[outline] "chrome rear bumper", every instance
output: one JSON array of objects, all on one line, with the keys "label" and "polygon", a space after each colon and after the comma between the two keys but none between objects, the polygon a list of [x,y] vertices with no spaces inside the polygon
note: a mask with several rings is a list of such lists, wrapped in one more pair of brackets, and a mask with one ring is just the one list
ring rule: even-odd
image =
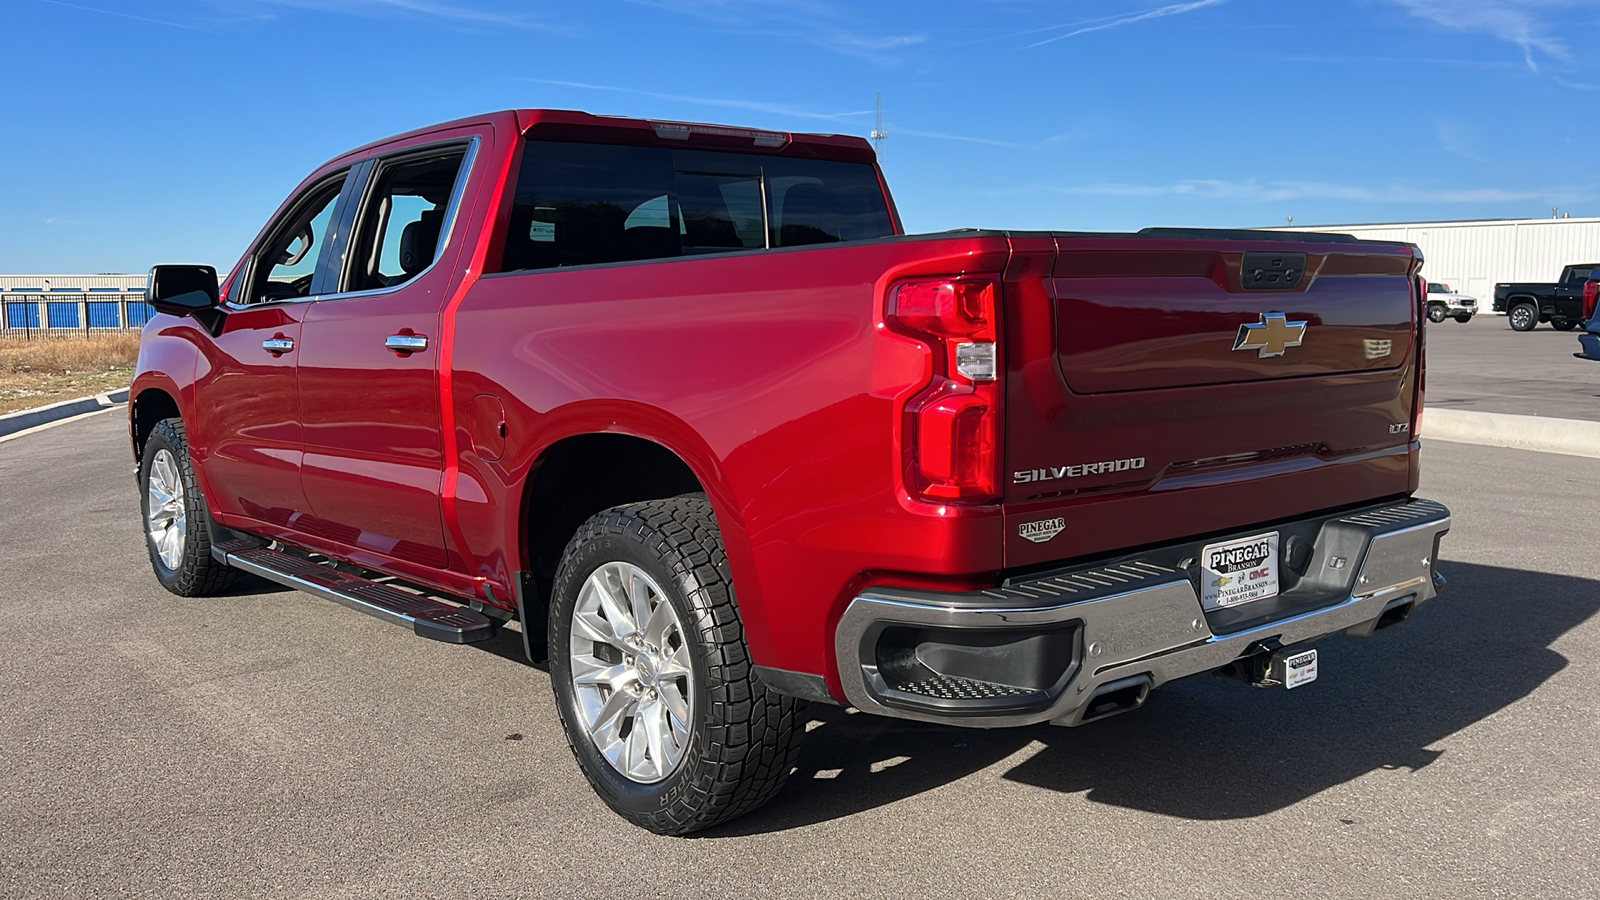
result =
[{"label": "chrome rear bumper", "polygon": [[[958,594],[892,589],[870,589],[850,602],[834,634],[842,686],[849,702],[864,712],[977,727],[1022,726],[1046,721],[1069,726],[1139,705],[1149,689],[1179,678],[1220,669],[1242,658],[1345,631],[1362,635],[1407,617],[1415,605],[1435,597],[1444,580],[1435,570],[1438,541],[1450,528],[1449,510],[1433,501],[1411,500],[1297,524],[1314,537],[1300,573],[1283,572],[1286,588],[1273,611],[1255,620],[1241,617],[1240,608],[1205,614],[1190,570],[1156,561],[1173,556],[1163,552],[1021,580],[990,590]],[[1117,705],[1094,702],[1115,693]]]}]

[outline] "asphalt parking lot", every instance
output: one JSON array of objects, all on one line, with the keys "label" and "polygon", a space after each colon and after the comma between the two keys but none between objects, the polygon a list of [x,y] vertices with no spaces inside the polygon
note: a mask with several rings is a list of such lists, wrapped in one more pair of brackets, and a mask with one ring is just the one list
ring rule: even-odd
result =
[{"label": "asphalt parking lot", "polygon": [[817,706],[798,774],[768,808],[694,839],[660,838],[624,824],[591,795],[562,740],[544,673],[518,660],[514,634],[487,648],[436,644],[330,603],[253,580],[232,597],[188,600],[164,593],[147,570],[120,410],[0,444],[4,629],[0,629],[0,897],[31,897],[990,896],[1221,897],[1588,897],[1600,894],[1600,600],[1594,518],[1600,503],[1600,462],[1578,458],[1438,442],[1427,445],[1423,494],[1451,505],[1457,520],[1443,556],[1450,589],[1404,624],[1365,641],[1341,636],[1322,643],[1321,680],[1289,694],[1199,677],[1160,689],[1143,710],[1090,726],[978,732],[892,721]]},{"label": "asphalt parking lot", "polygon": [[1545,323],[1529,333],[1512,332],[1504,316],[1480,314],[1464,325],[1453,320],[1428,325],[1427,406],[1441,408],[1593,420],[1600,420],[1600,363],[1572,357],[1580,349],[1576,331],[1558,332]]}]

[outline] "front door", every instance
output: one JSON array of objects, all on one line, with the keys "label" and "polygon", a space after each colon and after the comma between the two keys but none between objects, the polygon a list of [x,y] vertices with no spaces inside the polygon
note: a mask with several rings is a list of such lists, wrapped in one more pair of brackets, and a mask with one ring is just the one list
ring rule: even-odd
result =
[{"label": "front door", "polygon": [[277,525],[290,525],[308,506],[301,482],[303,438],[295,373],[303,323],[320,273],[325,275],[342,205],[338,202],[350,179],[348,169],[319,180],[290,202],[231,280],[219,332],[210,343],[203,342],[195,382],[195,404],[201,412],[187,423],[191,449],[199,462],[212,510],[224,516],[240,516]]},{"label": "front door", "polygon": [[444,467],[439,376],[440,322],[455,268],[439,260],[456,256],[462,242],[447,240],[461,190],[469,144],[462,141],[402,153],[377,161],[348,248],[341,292],[321,298],[310,307],[303,325],[298,373],[305,451],[301,480],[315,520],[306,531],[413,565],[449,568],[442,521],[441,490]]}]

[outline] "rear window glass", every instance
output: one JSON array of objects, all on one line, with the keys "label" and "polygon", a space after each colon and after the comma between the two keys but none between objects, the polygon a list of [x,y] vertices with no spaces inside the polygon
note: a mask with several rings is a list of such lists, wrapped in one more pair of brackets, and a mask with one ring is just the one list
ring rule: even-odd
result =
[{"label": "rear window glass", "polygon": [[530,141],[524,150],[505,247],[502,270],[509,271],[629,261],[877,238],[894,234],[887,203],[872,165],[669,148]]}]

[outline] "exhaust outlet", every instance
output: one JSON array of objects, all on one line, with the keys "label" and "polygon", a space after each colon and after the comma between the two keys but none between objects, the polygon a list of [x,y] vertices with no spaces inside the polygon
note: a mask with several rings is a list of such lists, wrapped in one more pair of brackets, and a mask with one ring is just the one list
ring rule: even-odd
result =
[{"label": "exhaust outlet", "polygon": [[1408,619],[1415,610],[1417,597],[1413,594],[1401,597],[1389,602],[1378,617],[1347,629],[1345,633],[1358,637],[1368,637],[1378,631],[1400,623]]},{"label": "exhaust outlet", "polygon": [[1144,674],[1108,683],[1097,689],[1083,707],[1083,712],[1076,724],[1081,724],[1105,718],[1139,708],[1147,699],[1153,683],[1150,675]]}]

